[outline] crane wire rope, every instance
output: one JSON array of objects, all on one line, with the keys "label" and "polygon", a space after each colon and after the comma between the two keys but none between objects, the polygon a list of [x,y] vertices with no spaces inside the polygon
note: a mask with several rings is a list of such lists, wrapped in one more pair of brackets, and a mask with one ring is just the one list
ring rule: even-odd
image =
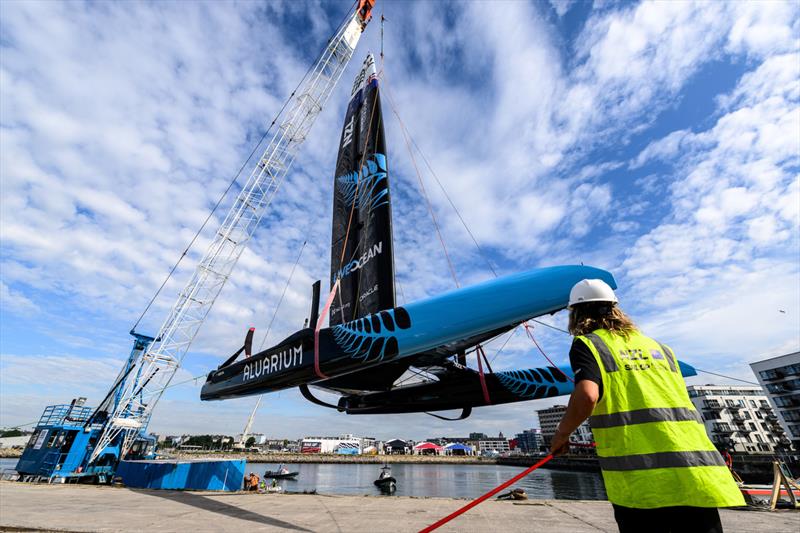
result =
[{"label": "crane wire rope", "polygon": [[384,71],[383,75],[386,82],[386,93],[393,113],[397,119],[414,169],[419,183],[421,192],[424,199],[442,248],[452,277],[455,283],[456,287],[461,287],[452,261],[443,237],[420,173],[409,139],[409,134],[401,117],[395,105],[394,99],[389,88],[388,79]]},{"label": "crane wire rope", "polygon": [[260,352],[262,350],[270,332],[273,324],[281,305],[291,281],[297,266],[298,265],[307,242],[305,239],[294,263],[282,291],[281,295],[272,315],[265,334],[260,345],[259,350]]},{"label": "crane wire rope", "polygon": [[[410,144],[418,151],[423,161],[451,207],[464,227],[482,258],[486,261],[487,265],[495,277],[499,277],[490,260],[480,245],[439,178],[424,153],[408,130],[400,116],[390,90],[387,77],[383,69],[383,60],[381,70],[381,75],[386,83],[386,91],[392,111],[398,120],[403,135],[410,154],[426,201],[428,205],[428,209],[435,226],[452,274],[458,284],[452,264],[429,201],[418,169],[416,164],[416,160],[411,152]],[[567,335],[571,335],[568,331],[537,319],[533,318],[521,324],[529,337],[543,356],[553,367],[558,368],[547,355],[531,333],[532,327],[527,322],[534,322],[539,325],[558,331]],[[727,379],[753,385],[759,385],[758,383],[701,369],[694,367],[697,372],[713,375]],[[496,359],[516,332],[518,328],[515,328],[498,351],[494,355],[491,362]],[[575,382],[565,374],[569,380]]]},{"label": "crane wire rope", "polygon": [[[225,190],[219,198],[200,227],[194,235],[159,287],[135,322],[131,329],[132,333],[140,323],[176,270],[196,241],[223,201],[239,178],[242,172],[247,166],[291,101],[302,84],[313,70],[317,62],[327,50],[323,49],[316,57],[315,61],[312,62],[298,83],[272,120],[270,124],[230,182]],[[351,13],[358,0],[354,0],[347,13],[341,20],[337,27],[341,25]],[[279,191],[276,189],[274,195]]]}]

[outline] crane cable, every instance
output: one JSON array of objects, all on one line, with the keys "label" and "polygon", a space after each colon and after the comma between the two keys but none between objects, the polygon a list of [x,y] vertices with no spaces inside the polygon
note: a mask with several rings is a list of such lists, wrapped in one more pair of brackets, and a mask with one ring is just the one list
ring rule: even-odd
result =
[{"label": "crane cable", "polygon": [[269,323],[265,334],[260,345],[259,350],[261,352],[270,332],[275,319],[286,293],[294,274],[295,270],[298,265],[303,253],[305,247],[308,241],[304,240],[299,253],[287,279],[280,297]]},{"label": "crane cable", "polygon": [[[297,91],[313,70],[317,62],[328,49],[323,49],[317,56],[315,61],[311,63],[298,83],[272,120],[270,124],[230,182],[211,210],[202,224],[183,251],[159,287],[135,322],[131,329],[132,333],[140,323],[176,270],[198,238],[221,204],[239,178],[241,174],[253,157],[294,97]],[[350,15],[358,0],[354,0],[349,10],[336,27],[339,28]]]}]

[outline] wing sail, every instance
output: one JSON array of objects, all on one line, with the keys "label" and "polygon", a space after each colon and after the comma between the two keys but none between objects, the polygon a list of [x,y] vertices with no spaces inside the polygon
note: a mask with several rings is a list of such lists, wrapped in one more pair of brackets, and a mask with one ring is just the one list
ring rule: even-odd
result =
[{"label": "wing sail", "polygon": [[331,257],[331,288],[338,279],[341,287],[330,313],[330,324],[335,325],[395,306],[395,297],[391,210],[385,142],[378,82],[373,55],[369,54],[355,80],[342,132],[335,176]]}]

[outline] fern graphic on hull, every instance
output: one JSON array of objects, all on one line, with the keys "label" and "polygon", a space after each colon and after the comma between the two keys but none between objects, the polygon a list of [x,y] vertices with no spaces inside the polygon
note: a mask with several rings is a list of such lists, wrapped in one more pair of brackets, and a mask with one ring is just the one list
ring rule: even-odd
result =
[{"label": "fern graphic on hull", "polygon": [[561,395],[566,388],[571,388],[562,372],[554,367],[533,369],[524,369],[494,372],[503,386],[516,396],[527,399],[536,399]]},{"label": "fern graphic on hull", "polygon": [[410,328],[411,322],[408,312],[402,307],[398,307],[335,326],[332,330],[334,339],[339,348],[352,358],[361,360],[365,363],[382,362],[385,357],[392,358],[398,354],[398,342],[393,332]]}]

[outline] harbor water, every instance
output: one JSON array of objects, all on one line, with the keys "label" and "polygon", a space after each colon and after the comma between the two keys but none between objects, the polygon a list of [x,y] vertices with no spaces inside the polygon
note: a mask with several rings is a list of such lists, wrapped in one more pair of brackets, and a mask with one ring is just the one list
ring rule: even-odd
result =
[{"label": "harbor water", "polygon": [[[391,495],[402,496],[470,498],[477,497],[511,478],[522,471],[522,467],[495,465],[457,464],[400,464],[391,464],[393,476],[397,479],[397,490]],[[382,495],[373,483],[380,471],[380,465],[372,464],[284,464],[291,471],[298,471],[299,475],[296,480],[277,480],[286,492],[309,492],[315,490],[321,494],[356,495]],[[594,473],[538,469],[512,487],[523,488],[531,499],[563,499],[604,500],[606,496],[601,476]],[[265,463],[248,463],[246,472],[254,472],[261,476],[265,470],[274,470],[278,465]],[[13,469],[18,459],[0,459],[0,471]]]}]

